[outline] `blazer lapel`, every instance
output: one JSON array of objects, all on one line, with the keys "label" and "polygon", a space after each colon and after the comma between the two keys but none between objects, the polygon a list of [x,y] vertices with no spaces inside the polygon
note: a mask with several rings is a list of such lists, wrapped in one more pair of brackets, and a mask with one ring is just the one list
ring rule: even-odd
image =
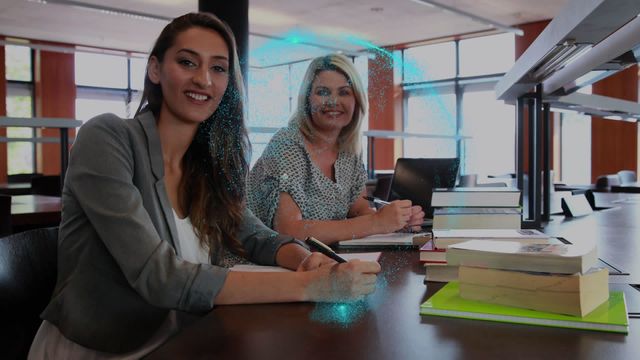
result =
[{"label": "blazer lapel", "polygon": [[177,246],[178,237],[172,207],[168,197],[164,180],[164,169],[162,151],[155,118],[151,111],[147,111],[137,117],[143,129],[147,139],[148,153],[152,171],[156,181],[154,185],[156,193],[161,205],[166,224],[169,229],[170,237],[169,241],[174,248],[178,256],[182,256],[179,245]]}]

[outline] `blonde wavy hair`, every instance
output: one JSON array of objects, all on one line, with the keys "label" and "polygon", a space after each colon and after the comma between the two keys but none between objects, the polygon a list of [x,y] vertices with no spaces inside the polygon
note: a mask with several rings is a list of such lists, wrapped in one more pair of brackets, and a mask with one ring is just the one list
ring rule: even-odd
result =
[{"label": "blonde wavy hair", "polygon": [[323,71],[335,71],[345,76],[353,91],[356,102],[353,117],[350,123],[342,129],[338,137],[338,142],[339,150],[355,154],[361,154],[361,126],[364,116],[367,111],[367,99],[362,82],[351,60],[344,55],[336,54],[332,54],[316,58],[311,62],[304,76],[298,96],[298,104],[296,109],[292,115],[289,122],[293,126],[297,125],[304,136],[309,139],[313,139],[313,129],[311,121],[311,108],[309,100],[313,82],[318,74]]}]

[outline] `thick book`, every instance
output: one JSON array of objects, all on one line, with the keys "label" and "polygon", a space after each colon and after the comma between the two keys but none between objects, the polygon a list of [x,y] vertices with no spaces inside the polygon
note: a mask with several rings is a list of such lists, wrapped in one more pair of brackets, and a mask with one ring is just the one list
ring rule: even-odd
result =
[{"label": "thick book", "polygon": [[517,188],[499,187],[458,187],[456,188],[435,188],[432,195],[431,206],[434,207],[519,207],[521,192]]},{"label": "thick book", "polygon": [[508,241],[516,241],[524,244],[543,243],[549,243],[549,236],[535,229],[433,229],[433,240],[436,248],[447,248],[448,246],[474,239],[482,239]]},{"label": "thick book", "polygon": [[421,233],[417,234],[413,233],[400,233],[394,233],[373,235],[361,238],[337,242],[339,247],[350,248],[360,248],[365,247],[369,248],[388,247],[402,247],[419,248],[432,238],[430,233]]},{"label": "thick book", "polygon": [[617,291],[611,292],[608,300],[586,316],[582,317],[544,312],[464,299],[459,296],[459,282],[450,282],[420,306],[420,314],[500,322],[556,327],[581,329],[628,334],[628,318],[625,300],[623,292]]},{"label": "thick book", "polygon": [[449,282],[458,280],[458,266],[453,266],[445,264],[439,263],[425,263],[425,277],[424,282]]},{"label": "thick book", "polygon": [[421,262],[438,263],[446,264],[446,257],[445,248],[436,248],[434,244],[433,239],[429,239],[419,250],[419,258]]},{"label": "thick book", "polygon": [[434,209],[433,229],[520,229],[522,220],[520,208],[459,208],[449,207],[447,208]]},{"label": "thick book", "polygon": [[541,311],[580,316],[585,316],[595,309],[609,298],[608,271],[604,268],[593,268],[584,274],[560,274],[524,272],[460,266],[458,275],[460,294],[462,298]]},{"label": "thick book", "polygon": [[510,270],[571,274],[578,273],[585,273],[597,263],[597,251],[594,243],[571,244],[522,244],[518,242],[508,241],[480,240],[471,240],[465,242],[449,246],[446,253],[448,265],[455,265]]}]

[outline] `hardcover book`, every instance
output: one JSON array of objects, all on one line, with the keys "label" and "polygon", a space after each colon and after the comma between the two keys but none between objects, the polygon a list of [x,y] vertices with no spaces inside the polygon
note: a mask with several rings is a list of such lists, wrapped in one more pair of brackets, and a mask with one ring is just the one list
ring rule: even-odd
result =
[{"label": "hardcover book", "polygon": [[474,239],[484,239],[500,241],[515,241],[526,244],[533,244],[540,243],[544,244],[549,242],[549,236],[537,230],[531,229],[434,229],[433,232],[434,243],[437,248],[447,248],[448,246]]},{"label": "hardcover book", "polygon": [[447,208],[434,209],[433,229],[520,229],[522,218],[520,209],[516,208],[460,208],[451,207]]},{"label": "hardcover book", "polygon": [[435,263],[441,263],[446,264],[446,257],[445,248],[436,248],[434,244],[433,239],[429,239],[419,250],[420,261],[424,262]]},{"label": "hardcover book", "polygon": [[431,207],[519,207],[521,191],[515,188],[499,187],[458,187],[456,188],[438,188],[434,189],[431,202]]}]

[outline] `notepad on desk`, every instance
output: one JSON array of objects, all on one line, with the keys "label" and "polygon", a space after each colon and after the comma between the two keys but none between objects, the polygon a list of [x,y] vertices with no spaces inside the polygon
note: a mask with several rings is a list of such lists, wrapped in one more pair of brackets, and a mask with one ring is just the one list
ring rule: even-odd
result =
[{"label": "notepad on desk", "polygon": [[[267,266],[252,264],[237,264],[230,268],[231,271],[250,272],[291,272],[292,270],[277,266]],[[354,260],[369,261],[378,261],[381,254],[380,252],[369,252],[365,253],[352,253],[338,254],[343,258],[348,261]]]},{"label": "notepad on desk", "polygon": [[368,236],[363,238],[341,241],[338,243],[339,247],[344,248],[382,247],[404,247],[417,248],[425,244],[431,237],[430,233],[399,233],[380,234]]}]

